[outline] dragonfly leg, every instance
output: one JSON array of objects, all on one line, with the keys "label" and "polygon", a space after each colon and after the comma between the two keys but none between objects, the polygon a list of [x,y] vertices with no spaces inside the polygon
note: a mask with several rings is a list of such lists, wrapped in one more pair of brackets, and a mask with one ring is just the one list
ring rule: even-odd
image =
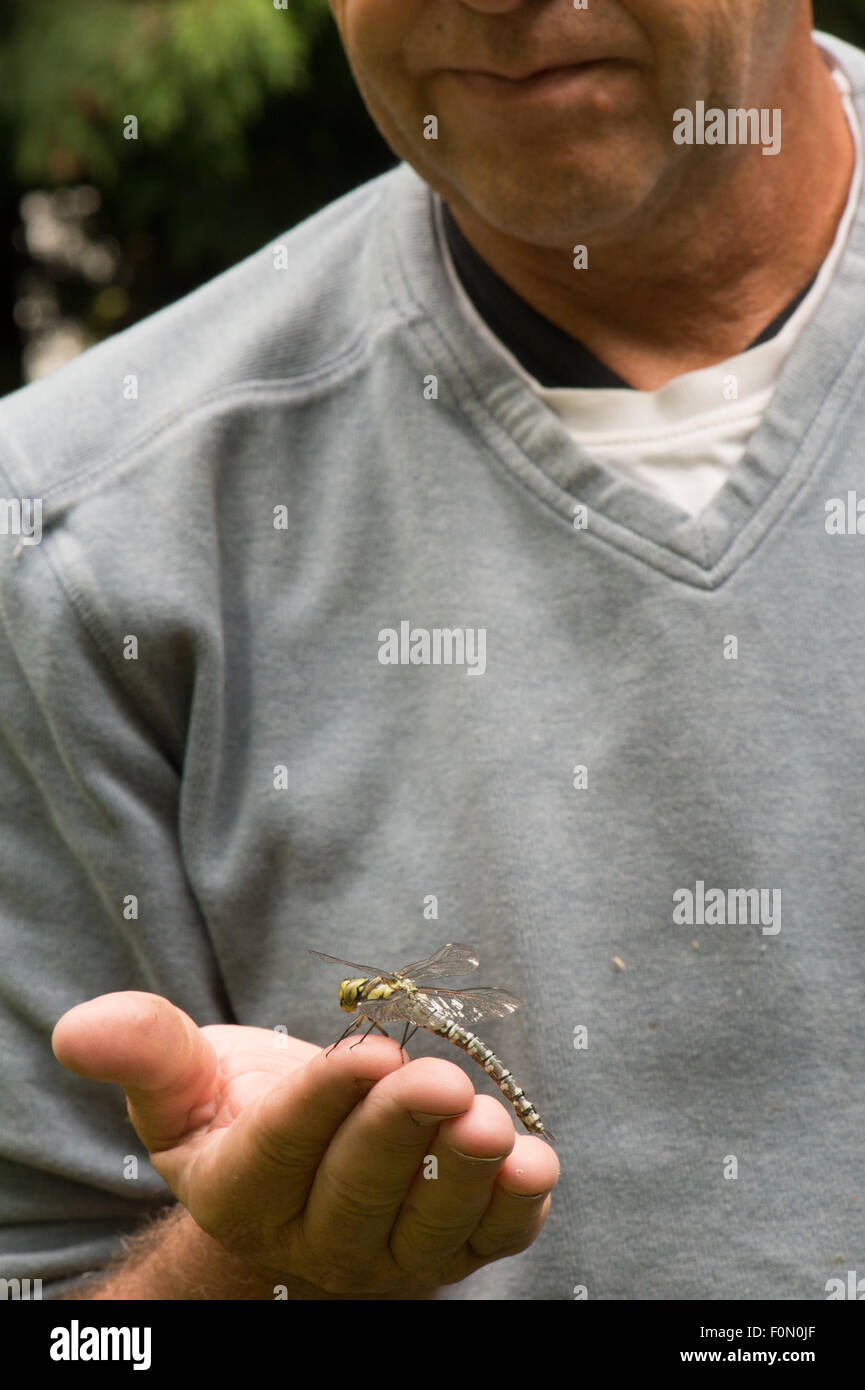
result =
[{"label": "dragonfly leg", "polygon": [[403,1036],[400,1043],[400,1048],[401,1054],[405,1052],[405,1061],[409,1061],[406,1049],[406,1043],[414,1034],[418,1029],[418,1025],[411,1026],[410,1022],[406,1022],[404,1029]]},{"label": "dragonfly leg", "polygon": [[[352,1048],[357,1046],[369,1036],[374,1029],[378,1029],[385,1037],[389,1037],[389,1035],[376,1021],[372,1020],[368,1029],[356,1043],[352,1044]],[[358,1019],[358,1024],[361,1020],[362,1016]]]},{"label": "dragonfly leg", "polygon": [[329,1056],[332,1051],[346,1038],[359,1027],[362,1021],[362,1016],[358,1015],[348,1026],[343,1033],[328,1050],[326,1055]]}]

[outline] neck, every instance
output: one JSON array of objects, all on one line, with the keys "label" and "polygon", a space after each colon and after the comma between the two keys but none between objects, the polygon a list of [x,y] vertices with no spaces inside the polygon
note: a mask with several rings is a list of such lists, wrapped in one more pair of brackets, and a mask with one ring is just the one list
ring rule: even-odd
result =
[{"label": "neck", "polygon": [[805,72],[799,56],[775,102],[784,116],[782,154],[766,157],[759,146],[705,150],[697,186],[639,226],[611,232],[588,245],[589,269],[574,270],[570,252],[535,246],[497,231],[460,199],[448,202],[464,237],[502,279],[529,304],[581,343],[636,389],[655,390],[677,376],[740,354],[813,278],[832,247],[845,208],[855,165],[855,147],[837,87],[811,39]]}]

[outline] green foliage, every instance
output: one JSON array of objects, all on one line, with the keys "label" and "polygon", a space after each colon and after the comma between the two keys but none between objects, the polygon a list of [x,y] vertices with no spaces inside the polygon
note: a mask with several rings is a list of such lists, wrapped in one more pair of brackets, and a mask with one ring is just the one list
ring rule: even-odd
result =
[{"label": "green foliage", "polygon": [[857,46],[865,45],[865,0],[814,0],[814,15],[815,27],[826,32],[832,33]]},{"label": "green foliage", "polygon": [[325,0],[289,0],[290,9],[275,9],[272,0],[15,0],[4,22],[6,38],[0,53],[0,121],[5,127],[12,173],[22,183],[52,184],[86,176],[105,186],[115,182],[130,153],[123,120],[130,115],[137,117],[139,145],[157,150],[182,139],[190,164],[202,159],[219,177],[234,178],[245,168],[245,129],[259,117],[267,96],[301,89],[308,80],[307,62],[312,42],[329,14]]}]

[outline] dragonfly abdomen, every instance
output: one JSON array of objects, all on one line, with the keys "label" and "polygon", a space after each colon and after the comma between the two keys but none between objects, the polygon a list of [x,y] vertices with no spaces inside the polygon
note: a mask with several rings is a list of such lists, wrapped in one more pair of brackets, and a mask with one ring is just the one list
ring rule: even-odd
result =
[{"label": "dragonfly abdomen", "polygon": [[428,1023],[422,1025],[452,1042],[476,1060],[484,1069],[510,1102],[522,1124],[531,1132],[552,1141],[552,1135],[546,1129],[539,1115],[513,1076],[502,1062],[482,1040],[455,1023],[443,1023],[438,1024]]}]

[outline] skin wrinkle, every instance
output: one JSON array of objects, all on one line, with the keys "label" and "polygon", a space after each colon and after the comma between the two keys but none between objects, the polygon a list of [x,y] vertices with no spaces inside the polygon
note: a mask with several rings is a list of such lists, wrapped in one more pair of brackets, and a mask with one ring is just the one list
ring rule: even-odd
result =
[{"label": "skin wrinkle", "polygon": [[[515,292],[638,389],[653,390],[681,374],[741,353],[811,280],[831,249],[855,169],[855,150],[837,88],[811,37],[813,15],[809,0],[610,0],[576,12],[568,0],[329,0],[356,80],[373,119],[392,148],[446,199],[461,231],[476,251]],[[446,68],[524,71],[583,58],[587,54],[623,58],[582,100],[563,92],[545,104],[483,101]],[[709,107],[782,110],[782,144],[780,154],[765,158],[759,145],[677,145],[672,139],[674,110],[694,110],[697,100]],[[588,246],[589,271],[574,270],[572,247]],[[424,140],[425,115],[439,119],[438,140]]]}]

